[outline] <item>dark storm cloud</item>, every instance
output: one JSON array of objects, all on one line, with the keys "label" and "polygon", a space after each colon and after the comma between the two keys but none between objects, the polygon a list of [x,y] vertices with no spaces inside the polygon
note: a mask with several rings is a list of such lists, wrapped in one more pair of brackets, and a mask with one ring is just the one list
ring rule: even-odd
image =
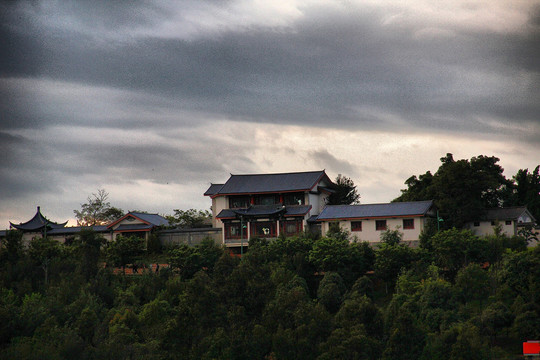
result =
[{"label": "dark storm cloud", "polygon": [[[117,183],[134,181],[141,179],[163,184],[167,183],[186,184],[201,178],[209,179],[221,177],[231,169],[238,166],[253,169],[253,162],[246,155],[238,155],[249,152],[241,145],[235,145],[216,140],[211,144],[202,144],[186,139],[180,145],[168,143],[167,138],[151,143],[144,141],[127,141],[129,134],[119,137],[119,142],[111,142],[107,139],[96,141],[80,141],[78,136],[73,139],[58,139],[52,142],[0,133],[0,151],[11,156],[1,158],[0,163],[2,170],[0,175],[1,195],[8,197],[25,196],[27,191],[48,191],[61,192],[62,182],[57,179],[85,177],[89,182],[99,178],[102,183]],[[64,138],[67,133],[61,132],[55,135]],[[48,139],[51,133],[44,133],[43,138]],[[213,152],[216,156],[207,156]],[[84,133],[84,129],[76,131]]]},{"label": "dark storm cloud", "polygon": [[[121,41],[98,41],[93,33],[59,32],[57,28],[43,28],[40,21],[27,19],[29,28],[35,30],[23,38],[17,26],[2,26],[3,35],[9,39],[7,53],[15,54],[2,63],[2,74],[10,76],[39,76],[63,81],[129,90],[166,98],[183,110],[221,114],[237,120],[369,128],[392,128],[396,125],[390,120],[396,117],[412,126],[443,130],[485,132],[495,131],[476,121],[478,117],[504,118],[514,121],[537,121],[540,111],[537,99],[540,86],[537,70],[538,35],[537,26],[518,34],[505,34],[455,30],[452,36],[419,38],[414,34],[422,29],[421,25],[397,28],[381,24],[382,13],[361,11],[355,7],[348,14],[306,10],[304,16],[290,30],[276,31],[254,27],[246,31],[233,31],[189,40],[169,38],[143,37]],[[152,24],[152,16],[159,16],[161,11],[144,6],[116,21],[100,20],[100,25],[109,31],[135,24],[145,11],[150,14],[143,20]],[[11,112],[8,124],[23,127],[36,116],[18,107]],[[104,9],[88,13],[72,5],[74,18],[85,25]],[[19,65],[21,54],[16,53],[18,48],[29,48],[30,56]],[[528,82],[528,91],[522,90],[522,83],[515,76],[521,72]],[[110,11],[111,17],[122,11],[117,6]],[[535,24],[536,15],[532,15],[530,23]],[[118,122],[110,121],[109,126],[118,126]]]},{"label": "dark storm cloud", "polygon": [[287,133],[279,144],[249,133],[239,122],[292,125],[389,132],[397,134],[419,132],[505,138],[538,146],[540,111],[540,6],[532,7],[524,26],[495,31],[488,23],[484,27],[420,17],[407,20],[407,16],[416,12],[384,3],[344,7],[335,3],[298,7],[290,16],[242,9],[270,4],[228,1],[171,2],[163,1],[97,2],[74,1],[6,2],[0,4],[0,157],[0,196],[3,208],[32,199],[35,194],[61,194],[79,185],[94,189],[103,184],[121,184],[146,180],[152,183],[186,185],[210,181],[225,181],[228,173],[266,172],[272,162],[289,165],[305,154],[332,172],[350,176],[383,174],[385,164],[369,165],[341,159],[342,155],[319,144],[309,144],[309,151],[287,142]]},{"label": "dark storm cloud", "polygon": [[47,192],[59,192],[60,189],[57,183],[51,179],[50,169],[48,165],[51,154],[43,151],[36,142],[31,141],[21,136],[14,136],[0,131],[0,168],[0,197],[3,201],[28,196],[30,197],[38,193]]}]

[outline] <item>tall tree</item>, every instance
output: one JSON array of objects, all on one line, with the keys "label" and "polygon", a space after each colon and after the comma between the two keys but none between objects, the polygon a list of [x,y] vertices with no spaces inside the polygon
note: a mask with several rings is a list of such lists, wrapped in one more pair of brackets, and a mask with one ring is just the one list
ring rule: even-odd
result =
[{"label": "tall tree", "polygon": [[357,204],[359,203],[360,195],[356,190],[356,186],[353,181],[349,178],[340,174],[338,174],[333,187],[334,192],[328,197],[327,202],[328,205],[344,205]]},{"label": "tall tree", "polygon": [[32,239],[29,245],[28,252],[30,258],[34,261],[36,265],[40,266],[44,272],[44,281],[46,287],[48,285],[49,271],[51,262],[60,254],[61,250],[59,243],[51,238],[39,238],[35,237],[37,238]]},{"label": "tall tree", "polygon": [[510,205],[517,206],[526,205],[529,211],[530,211],[537,221],[540,221],[540,165],[538,165],[532,173],[527,169],[520,169],[513,178],[515,185],[510,189],[509,200]]},{"label": "tall tree", "polygon": [[184,210],[174,209],[174,215],[165,216],[171,225],[177,226],[183,228],[194,228],[203,227],[208,221],[212,217],[211,213],[207,210],[200,210],[192,209]]},{"label": "tall tree", "polygon": [[393,201],[411,201],[434,200],[443,218],[445,227],[462,227],[466,221],[478,218],[486,208],[496,207],[504,204],[508,188],[512,186],[512,182],[503,176],[503,168],[497,164],[499,159],[493,156],[489,157],[481,155],[470,159],[454,160],[453,155],[449,153],[441,159],[442,164],[433,176],[429,171],[423,175],[410,177],[405,183],[409,188],[402,190],[402,195]]},{"label": "tall tree", "polygon": [[87,197],[87,203],[81,204],[81,210],[73,210],[77,219],[77,224],[80,226],[87,226],[104,225],[124,215],[123,210],[112,206],[108,200],[109,194],[103,189],[98,189],[97,193],[92,193],[92,195]]},{"label": "tall tree", "polygon": [[83,229],[74,243],[75,253],[79,256],[77,267],[78,271],[84,276],[87,281],[94,277],[98,272],[98,265],[101,252],[101,245],[105,243],[105,239],[99,234],[90,229]]},{"label": "tall tree", "polygon": [[134,236],[126,237],[122,236],[118,236],[115,241],[108,243],[105,252],[107,260],[115,266],[121,266],[124,274],[126,265],[131,263],[132,264],[139,260],[144,252],[144,239]]}]

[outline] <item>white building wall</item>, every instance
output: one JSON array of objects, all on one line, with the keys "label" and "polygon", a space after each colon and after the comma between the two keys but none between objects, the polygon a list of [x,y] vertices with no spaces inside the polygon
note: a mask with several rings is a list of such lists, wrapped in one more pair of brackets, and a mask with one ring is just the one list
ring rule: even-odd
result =
[{"label": "white building wall", "polygon": [[213,199],[212,200],[213,227],[219,228],[223,228],[223,224],[222,221],[216,218],[217,214],[218,214],[223,210],[228,208],[228,196],[220,196]]},{"label": "white building wall", "polygon": [[[494,229],[496,225],[492,225],[490,221],[480,221],[478,226],[474,226],[474,223],[468,223],[468,227],[472,230],[473,234],[479,236],[494,235]],[[506,225],[506,221],[502,221],[498,223],[501,225],[502,233],[510,237],[516,235],[516,224],[512,220],[510,225]]]},{"label": "white building wall", "polygon": [[[351,231],[351,220],[339,221],[340,227],[344,230],[350,232],[351,240],[356,238],[360,241],[366,241],[372,243],[380,242],[380,238],[382,231],[376,229],[376,219],[362,219],[357,221],[362,221],[362,231]],[[415,217],[417,218],[407,218],[414,220],[414,229],[403,229],[403,218],[377,219],[378,220],[386,220],[387,229],[394,230],[399,226],[399,230],[403,235],[403,241],[418,241],[420,233],[424,227],[424,218]],[[322,224],[322,235],[325,236],[328,231],[331,222],[325,220]]]},{"label": "white building wall", "polygon": [[306,204],[312,206],[311,213],[311,215],[318,215],[320,212],[322,208],[320,206],[320,195],[310,193],[306,193],[307,200]]}]

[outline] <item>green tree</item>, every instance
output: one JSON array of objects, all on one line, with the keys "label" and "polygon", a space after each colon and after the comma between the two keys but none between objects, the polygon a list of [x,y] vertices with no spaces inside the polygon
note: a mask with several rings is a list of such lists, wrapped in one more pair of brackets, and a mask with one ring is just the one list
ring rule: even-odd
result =
[{"label": "green tree", "polygon": [[527,302],[536,302],[540,301],[540,293],[538,289],[538,278],[540,278],[540,246],[537,246],[531,250],[521,252],[507,253],[503,261],[504,265],[502,273],[502,279],[507,285]]},{"label": "green tree", "polygon": [[171,268],[178,272],[184,278],[188,279],[193,277],[195,273],[202,269],[203,260],[201,255],[196,248],[189,246],[185,244],[180,244],[177,248],[171,249],[168,253],[168,261]]},{"label": "green tree", "polygon": [[320,345],[321,354],[317,358],[317,360],[332,360],[339,359],[362,360],[366,360],[379,359],[381,354],[381,343],[375,339],[367,335],[364,326],[357,326],[351,329],[338,328],[332,331],[331,335],[327,338],[325,342]]},{"label": "green tree", "polygon": [[309,253],[309,261],[320,271],[339,271],[346,267],[349,257],[349,242],[347,238],[337,237],[324,237],[314,242],[312,249]]},{"label": "green tree", "polygon": [[538,339],[540,336],[540,316],[538,311],[532,310],[528,310],[521,313],[518,313],[515,318],[512,327],[512,332],[517,339]]},{"label": "green tree", "polygon": [[22,231],[16,230],[10,230],[6,232],[5,238],[0,244],[0,258],[8,261],[13,262],[17,261],[23,253],[23,246],[22,239],[23,235]]},{"label": "green tree", "polygon": [[425,334],[417,324],[412,314],[402,307],[402,311],[398,317],[392,329],[382,357],[383,360],[408,360],[406,359],[414,360],[419,358],[423,350],[425,342]]},{"label": "green tree", "polygon": [[521,169],[512,177],[515,183],[513,187],[509,187],[509,205],[516,206],[521,206],[526,205],[528,209],[538,222],[540,219],[540,164],[531,172],[527,169]]},{"label": "green tree", "polygon": [[50,266],[52,261],[60,254],[61,250],[60,246],[58,242],[50,238],[35,238],[31,240],[29,246],[28,251],[30,258],[34,261],[36,265],[40,266],[44,273],[44,281],[46,287],[48,285],[49,273]]},{"label": "green tree", "polygon": [[418,178],[414,176],[406,180],[407,189],[402,190],[402,195],[393,201],[409,201],[434,200],[435,204],[440,211],[441,216],[445,220],[442,224],[445,228],[456,227],[462,227],[466,222],[479,217],[486,208],[497,207],[501,205],[507,196],[508,188],[512,186],[512,182],[503,176],[503,168],[497,164],[499,159],[495,157],[489,157],[481,155],[467,160],[454,160],[452,154],[449,153],[441,159],[442,164],[433,176],[429,171]]},{"label": "green tree", "polygon": [[[478,260],[478,256],[483,254],[478,254],[479,250],[478,244],[487,244],[486,239],[480,239],[473,234],[470,230],[460,230],[453,228],[448,230],[439,232],[431,239],[433,251],[433,259],[436,265],[447,273],[449,278],[453,280],[458,271],[469,263]],[[480,249],[485,249],[484,247],[480,246]]]},{"label": "green tree", "polygon": [[338,174],[332,187],[333,192],[329,196],[327,199],[327,205],[344,205],[357,204],[359,203],[360,195],[356,190],[356,186],[353,181],[349,178],[340,174]]},{"label": "green tree", "polygon": [[73,245],[78,256],[79,261],[77,266],[79,272],[84,276],[87,281],[91,278],[95,277],[98,271],[100,255],[101,255],[101,246],[105,243],[105,239],[101,235],[90,229],[82,229],[75,241]]},{"label": "green tree", "polygon": [[115,266],[121,266],[124,274],[125,274],[125,265],[134,263],[139,260],[144,252],[144,239],[134,236],[127,237],[123,236],[117,236],[116,240],[108,243],[108,245],[105,251],[107,260]]},{"label": "green tree", "polygon": [[201,243],[196,246],[197,251],[201,254],[202,265],[207,271],[212,272],[217,261],[222,256],[225,251],[223,247],[219,246],[212,238],[208,237],[201,241]]},{"label": "green tree", "polygon": [[395,230],[388,229],[384,231],[380,234],[380,238],[381,242],[390,246],[398,245],[401,241],[403,237],[403,233],[399,231],[400,230],[397,226]]},{"label": "green tree", "polygon": [[347,296],[334,318],[335,326],[338,327],[350,330],[359,325],[363,326],[367,335],[379,340],[383,338],[383,334],[384,326],[382,313],[372,300],[366,296],[354,292]]},{"label": "green tree", "polygon": [[488,273],[477,264],[469,264],[469,265],[459,270],[456,277],[455,286],[456,292],[460,300],[465,303],[466,302],[476,301],[482,303],[487,300],[490,293],[490,286]]},{"label": "green tree", "polygon": [[514,318],[508,307],[501,302],[495,302],[486,307],[482,312],[480,318],[481,323],[483,332],[488,334],[494,341],[502,329],[509,327],[513,323]]},{"label": "green tree", "polygon": [[123,210],[112,206],[108,200],[109,194],[103,189],[98,189],[97,193],[92,193],[92,195],[87,197],[87,202],[81,205],[81,210],[74,210],[75,216],[77,220],[77,224],[80,226],[89,226],[104,225],[124,215]]},{"label": "green tree", "polygon": [[346,288],[342,278],[338,273],[334,272],[326,272],[318,287],[317,294],[319,301],[329,312],[334,313],[339,309],[344,298],[344,295],[346,291]]},{"label": "green tree", "polygon": [[388,292],[388,286],[393,288],[400,272],[404,269],[404,270],[408,269],[416,258],[416,254],[414,250],[405,244],[390,245],[385,243],[382,243],[375,253],[376,254],[375,263],[375,275],[384,281],[387,294]]},{"label": "green tree", "polygon": [[211,218],[211,213],[207,210],[200,210],[192,209],[184,210],[174,209],[174,215],[165,216],[171,226],[176,226],[182,228],[195,228],[204,227],[208,223]]}]

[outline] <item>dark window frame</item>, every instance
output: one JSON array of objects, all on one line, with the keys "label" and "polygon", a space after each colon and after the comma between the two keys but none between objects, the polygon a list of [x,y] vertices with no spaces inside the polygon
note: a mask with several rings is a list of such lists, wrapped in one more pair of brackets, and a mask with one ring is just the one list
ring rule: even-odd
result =
[{"label": "dark window frame", "polygon": [[[224,224],[225,235],[225,239],[241,239],[241,222],[235,223],[228,222]],[[231,233],[231,229],[232,227],[236,228],[238,233],[239,234],[232,235]],[[247,240],[247,228],[245,229],[242,237]]]},{"label": "dark window frame", "polygon": [[229,199],[229,208],[232,209],[241,208],[245,208],[249,207],[251,201],[249,196],[241,195],[240,196],[236,195],[234,196],[230,196]]},{"label": "dark window frame", "polygon": [[[286,193],[282,195],[284,205],[305,205],[305,194],[301,192],[295,192],[293,193]],[[297,201],[300,200],[300,203]]]},{"label": "dark window frame", "polygon": [[385,220],[376,220],[375,227],[376,231],[386,231],[387,229],[387,221]]},{"label": "dark window frame", "polygon": [[[296,220],[284,220],[280,221],[280,234],[284,234],[286,236],[293,236],[299,234],[303,232],[303,222],[300,218]],[[294,225],[296,229],[294,232],[288,232],[287,229],[288,225]]]},{"label": "dark window frame", "polygon": [[[254,196],[253,200],[253,204],[256,205],[275,205],[280,203],[280,198],[278,195],[274,194],[265,194],[263,195],[258,195]],[[264,199],[270,199],[273,201],[271,202],[265,201]]]},{"label": "dark window frame", "polygon": [[358,232],[362,231],[362,221],[351,221],[351,231],[354,232]]},{"label": "dark window frame", "polygon": [[[250,237],[267,238],[272,238],[277,237],[277,222],[275,221],[267,221],[255,222],[255,221],[250,223]],[[269,229],[268,235],[263,232],[257,231],[265,228]]]},{"label": "dark window frame", "polygon": [[403,219],[403,229],[406,230],[411,230],[415,228],[414,223],[414,219]]}]

